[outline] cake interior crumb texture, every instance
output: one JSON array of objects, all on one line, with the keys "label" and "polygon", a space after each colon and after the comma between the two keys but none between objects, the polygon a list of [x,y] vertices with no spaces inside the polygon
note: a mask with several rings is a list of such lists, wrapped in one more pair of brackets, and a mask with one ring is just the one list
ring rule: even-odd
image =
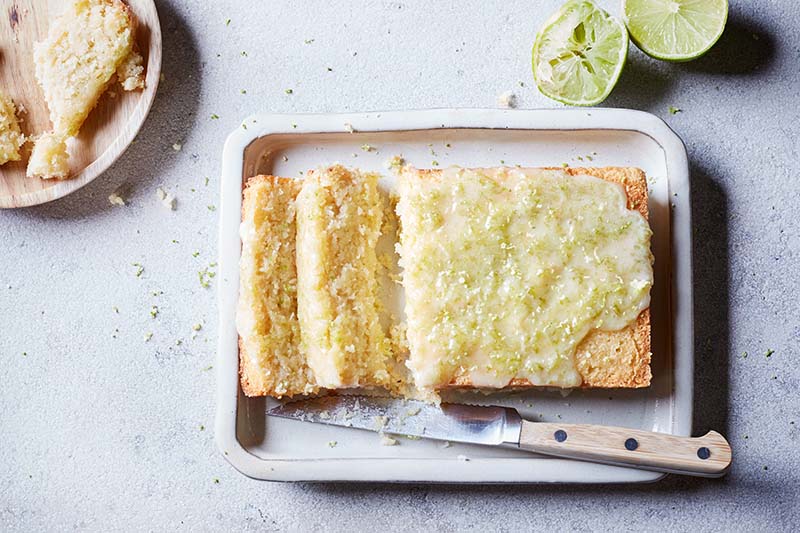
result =
[{"label": "cake interior crumb texture", "polygon": [[378,175],[336,165],[307,172],[298,200],[298,303],[303,348],[319,385],[328,388],[388,386],[391,382],[389,363],[389,343],[380,324],[379,314],[376,246],[380,235],[382,215],[382,203],[377,187]]},{"label": "cake interior crumb texture", "polygon": [[[37,157],[28,168],[28,176],[65,177],[62,163],[67,157],[65,140],[77,134],[82,124],[118,71],[120,81],[126,90],[143,87],[143,59],[134,50],[135,23],[130,7],[122,0],[70,0],[63,12],[51,21],[46,38],[34,46],[35,74],[49,109],[52,128],[49,136],[40,136],[36,142],[47,142],[47,148],[34,148]],[[50,162],[59,167],[47,167]]]},{"label": "cake interior crumb texture", "polygon": [[16,107],[11,98],[0,92],[0,165],[10,161],[17,161],[21,159],[20,149],[25,141],[25,137],[21,131],[16,113]]},{"label": "cake interior crumb texture", "polygon": [[240,263],[240,292],[236,319],[240,340],[240,369],[242,388],[248,396],[290,396],[315,392],[317,388],[313,376],[300,349],[300,334],[297,313],[296,224],[296,200],[301,184],[298,180],[268,176],[257,176],[249,179],[244,192],[240,233],[242,248]]}]

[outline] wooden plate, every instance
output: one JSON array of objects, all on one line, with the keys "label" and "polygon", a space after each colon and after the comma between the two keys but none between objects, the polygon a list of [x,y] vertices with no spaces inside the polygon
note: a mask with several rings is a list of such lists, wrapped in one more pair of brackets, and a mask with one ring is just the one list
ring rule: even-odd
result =
[{"label": "wooden plate", "polygon": [[[154,0],[127,0],[135,15],[138,23],[136,39],[146,66],[146,89],[129,92],[122,90],[119,84],[112,83],[82,126],[78,136],[68,141],[71,176],[69,180],[47,180],[25,177],[25,170],[31,147],[30,142],[25,145],[22,161],[8,163],[0,167],[0,209],[36,205],[62,197],[84,186],[106,170],[124,151],[134,138],[144,121],[152,104],[159,81],[161,65],[161,32]],[[49,112],[42,93],[35,79],[33,60],[33,44],[45,38],[51,18],[61,13],[65,7],[64,0],[0,0],[0,89],[10,96],[18,107],[24,106],[25,112],[20,114],[22,130],[29,138],[50,129]]]}]

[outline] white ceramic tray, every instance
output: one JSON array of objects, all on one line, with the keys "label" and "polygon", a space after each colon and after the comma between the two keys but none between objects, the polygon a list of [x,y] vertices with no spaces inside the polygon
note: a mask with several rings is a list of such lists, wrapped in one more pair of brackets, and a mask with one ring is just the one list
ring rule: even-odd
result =
[{"label": "white ceramic tray", "polygon": [[[510,405],[532,420],[597,423],[686,435],[691,433],[693,381],[693,330],[690,212],[687,156],[681,140],[658,118],[645,112],[612,109],[502,110],[465,110],[394,111],[362,114],[290,115],[261,114],[250,117],[228,137],[223,154],[219,240],[219,329],[216,440],[221,452],[234,467],[250,477],[268,480],[498,483],[519,482],[615,483],[655,481],[663,474],[532,455],[514,450],[455,444],[447,448],[434,441],[400,439],[399,446],[382,446],[376,433],[265,417],[265,412],[275,401],[245,397],[239,389],[237,335],[235,327],[240,241],[238,235],[243,179],[261,173],[300,177],[300,172],[335,161],[388,174],[383,163],[397,153],[419,168],[457,164],[463,166],[561,166],[637,166],[646,171],[650,181],[650,221],[654,234],[655,282],[652,294],[653,376],[651,388],[640,390],[576,390],[565,396],[558,391],[529,391],[488,396],[463,392],[453,400]],[[361,149],[367,143],[374,151]]]}]

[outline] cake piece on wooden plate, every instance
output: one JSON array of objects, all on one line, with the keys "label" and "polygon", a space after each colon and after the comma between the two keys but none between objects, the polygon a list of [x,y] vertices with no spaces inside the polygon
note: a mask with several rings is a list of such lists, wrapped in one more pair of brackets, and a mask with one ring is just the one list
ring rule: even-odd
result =
[{"label": "cake piece on wooden plate", "polygon": [[270,176],[257,176],[249,179],[244,191],[240,232],[242,247],[240,262],[240,288],[236,320],[239,337],[240,372],[242,389],[249,396],[271,396],[278,397],[312,393],[318,389],[300,345],[301,340],[297,311],[296,225],[296,198],[301,186],[300,180]]},{"label": "cake piece on wooden plate", "polygon": [[15,104],[11,99],[0,91],[0,165],[10,161],[19,161],[21,158],[20,149],[25,141],[25,137],[21,131],[17,116],[17,110]]},{"label": "cake piece on wooden plate", "polygon": [[379,175],[334,165],[308,172],[297,200],[298,233],[297,242],[298,282],[298,303],[301,332],[308,363],[321,387],[338,389],[359,387],[390,386],[393,379],[391,375],[389,345],[380,324],[378,308],[378,261],[375,249],[381,230],[382,205],[377,186]]},{"label": "cake piece on wooden plate", "polygon": [[400,174],[398,212],[401,223],[401,262],[406,299],[410,355],[408,360],[417,388],[432,390],[459,387],[497,389],[509,387],[643,387],[650,384],[650,344],[649,293],[653,278],[645,176],[641,170],[628,168],[540,169],[508,168],[417,170],[406,166]]},{"label": "cake piece on wooden plate", "polygon": [[82,124],[116,74],[126,91],[144,87],[142,58],[134,49],[135,20],[129,6],[121,0],[71,0],[63,13],[53,20],[44,41],[36,44],[34,51],[35,74],[49,108],[52,130],[36,139],[27,172],[28,177],[58,178],[63,179],[69,176],[66,140],[77,134]]}]

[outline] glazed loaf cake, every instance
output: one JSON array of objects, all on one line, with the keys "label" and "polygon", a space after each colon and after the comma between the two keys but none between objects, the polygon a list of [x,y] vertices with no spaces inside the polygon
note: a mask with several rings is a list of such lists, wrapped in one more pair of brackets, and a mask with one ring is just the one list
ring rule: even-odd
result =
[{"label": "glazed loaf cake", "polygon": [[[376,246],[381,226],[381,201],[376,184],[379,176],[336,165],[309,172],[303,180],[261,176],[250,180],[244,194],[239,325],[242,386],[247,395],[289,396],[331,389],[384,387],[395,393],[431,398],[429,393],[449,388],[600,387],[645,387],[650,383],[650,339],[649,294],[653,279],[644,172],[629,168],[520,169],[516,168],[417,170],[406,166],[399,175],[397,212],[401,227],[399,249],[405,300],[406,324],[390,324],[391,330],[407,330],[405,344],[393,348],[380,325]],[[402,358],[411,373],[397,372],[396,358]]]},{"label": "glazed loaf cake", "polygon": [[408,323],[409,365],[418,389],[472,387],[494,389],[509,387],[642,387],[650,384],[649,290],[653,281],[645,176],[640,170],[623,168],[522,169],[512,168],[463,169],[455,167],[441,170],[404,169],[400,177],[398,211],[402,226],[400,251]]}]

